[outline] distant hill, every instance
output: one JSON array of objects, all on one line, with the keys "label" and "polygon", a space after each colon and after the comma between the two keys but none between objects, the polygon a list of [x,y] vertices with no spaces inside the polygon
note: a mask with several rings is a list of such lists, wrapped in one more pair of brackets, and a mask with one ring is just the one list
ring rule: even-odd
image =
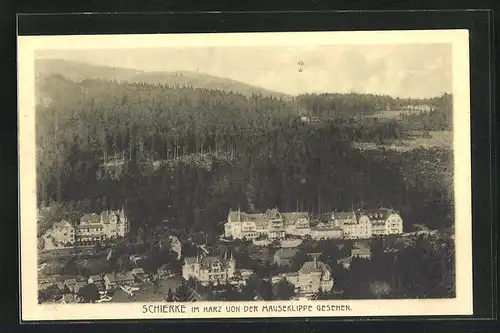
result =
[{"label": "distant hill", "polygon": [[197,88],[213,89],[241,94],[247,96],[254,94],[261,94],[266,97],[272,97],[288,99],[289,95],[279,92],[272,91],[233,80],[214,76],[198,72],[183,71],[169,72],[157,71],[153,72],[136,70],[127,68],[119,68],[87,64],[87,63],[55,59],[36,60],[35,69],[37,77],[51,75],[59,75],[67,79],[78,82],[87,79],[100,79],[132,82],[136,83],[141,82],[152,84],[163,84],[171,86],[189,86]]}]

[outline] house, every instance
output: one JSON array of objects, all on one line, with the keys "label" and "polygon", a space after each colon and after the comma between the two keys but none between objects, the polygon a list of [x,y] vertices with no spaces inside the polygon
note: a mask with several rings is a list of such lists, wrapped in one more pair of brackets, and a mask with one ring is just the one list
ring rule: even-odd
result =
[{"label": "house", "polygon": [[143,282],[146,277],[146,275],[143,269],[141,268],[135,268],[133,270],[132,268],[131,274],[138,280]]},{"label": "house", "polygon": [[228,214],[227,221],[224,225],[224,237],[231,237],[234,239],[254,239],[262,235],[266,234],[267,225],[263,214],[249,214],[242,212],[238,209],[237,211],[230,211]]},{"label": "house", "polygon": [[280,239],[285,237],[285,231],[283,218],[277,209],[268,209],[264,214],[249,214],[242,212],[238,208],[238,211],[229,211],[227,221],[224,225],[224,237],[231,237],[234,239],[254,239],[260,236],[266,236],[270,239]]},{"label": "house", "polygon": [[172,272],[167,264],[164,264],[158,268],[157,271],[157,275],[159,279],[169,278],[173,275]]},{"label": "house", "polygon": [[254,274],[253,270],[247,269],[239,269],[238,272],[239,276],[241,276],[241,278],[246,280],[247,279],[252,275]]},{"label": "house", "polygon": [[119,273],[113,274],[111,273],[105,274],[104,279],[105,286],[107,290],[113,289],[119,286],[126,286],[126,285],[130,286],[134,284],[134,277],[131,272],[126,272],[125,274]]},{"label": "house", "polygon": [[91,284],[103,283],[104,281],[103,277],[102,277],[99,275],[93,275],[88,278],[88,283]]},{"label": "house", "polygon": [[79,282],[78,282],[74,285],[73,290],[74,293],[78,293],[80,289],[84,288],[87,284],[86,282],[81,281]]},{"label": "house", "polygon": [[264,214],[268,222],[268,229],[267,234],[269,239],[281,239],[285,237],[284,221],[282,216],[277,209],[268,209]]},{"label": "house", "polygon": [[54,286],[55,285],[51,282],[39,282],[38,285],[38,289],[39,291],[47,289],[50,287]]},{"label": "house", "polygon": [[380,209],[352,212],[332,213],[331,218],[334,224],[343,229],[343,237],[349,239],[366,239],[375,236],[397,234],[402,234],[403,230],[403,220],[397,212],[391,209],[383,208],[378,208]]},{"label": "house", "polygon": [[89,277],[88,282],[90,284],[95,284],[99,291],[105,289],[105,285],[104,280],[101,276],[97,275],[93,275]]},{"label": "house", "polygon": [[225,284],[225,282],[234,277],[236,268],[236,263],[232,255],[228,259],[228,254],[226,251],[223,258],[216,256],[206,256],[186,257],[182,269],[182,275],[185,280],[189,280],[189,278],[195,278],[203,285],[208,285],[210,282],[216,285],[221,284]]},{"label": "house", "polygon": [[51,229],[48,229],[42,236],[46,243],[51,244],[50,248],[63,247],[67,244],[71,244],[75,242],[75,228],[66,220],[62,220],[62,221],[54,223]]},{"label": "house", "polygon": [[360,214],[353,211],[354,212],[336,212],[332,213],[332,219],[335,225],[341,228],[343,232],[343,237],[349,239],[363,239],[372,237],[372,226],[369,219],[365,216]]},{"label": "house", "polygon": [[345,224],[356,224],[357,222],[357,218],[355,212],[333,212],[331,215],[331,221],[333,221],[334,225],[338,227],[342,227]]},{"label": "house", "polygon": [[311,227],[310,237],[316,240],[327,239],[339,239],[343,238],[343,233],[344,235],[342,228],[339,227],[331,223],[325,223],[321,222],[316,225],[317,226]]},{"label": "house", "polygon": [[65,290],[65,283],[62,281],[58,281],[54,283],[55,285],[58,289],[58,290],[63,291]]},{"label": "house", "polygon": [[299,252],[297,249],[281,249],[277,251],[276,251],[273,258],[273,262],[279,266],[291,266],[293,257]]},{"label": "house", "polygon": [[77,283],[76,279],[72,278],[73,279],[68,279],[64,281],[64,284],[67,289],[71,292],[76,292],[75,289],[75,287]]},{"label": "house", "polygon": [[401,217],[397,212],[392,209],[386,208],[378,208],[380,209],[366,211],[362,212],[360,218],[368,219],[371,223],[372,235],[375,236],[383,235],[402,234],[403,232],[403,221]]},{"label": "house", "polygon": [[129,221],[126,215],[123,206],[121,210],[112,210],[104,211],[99,214],[93,213],[83,215],[80,220],[80,224],[76,226],[76,241],[97,241],[117,237],[123,237],[129,233]]},{"label": "house", "polygon": [[300,236],[304,236],[310,234],[310,229],[309,214],[306,212],[294,212],[292,213],[282,213],[284,221],[285,231],[287,234]]},{"label": "house", "polygon": [[[296,291],[299,296],[310,296],[319,290],[328,291],[332,290],[334,283],[331,273],[330,267],[316,258],[320,255],[317,253],[312,253],[313,261],[306,261],[298,272],[285,273],[280,276],[294,285]],[[273,277],[272,282],[277,283],[281,279],[278,277]]]}]

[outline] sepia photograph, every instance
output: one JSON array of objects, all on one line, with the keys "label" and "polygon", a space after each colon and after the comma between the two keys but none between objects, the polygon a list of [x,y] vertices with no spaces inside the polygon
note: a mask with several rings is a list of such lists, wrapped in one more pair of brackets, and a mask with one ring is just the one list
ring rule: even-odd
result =
[{"label": "sepia photograph", "polygon": [[472,314],[472,275],[468,33],[464,30],[333,32],[161,35],[57,36],[19,37],[19,131],[22,318],[26,320],[68,320],[174,318],[331,317]]}]

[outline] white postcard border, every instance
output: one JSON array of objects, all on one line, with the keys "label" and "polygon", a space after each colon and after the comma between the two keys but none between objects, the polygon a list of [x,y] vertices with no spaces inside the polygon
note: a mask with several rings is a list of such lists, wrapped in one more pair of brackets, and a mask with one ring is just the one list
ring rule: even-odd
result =
[{"label": "white postcard border", "polygon": [[[104,35],[60,36],[18,36],[18,99],[20,214],[20,223],[21,317],[24,321],[118,319],[221,318],[303,317],[370,316],[460,315],[472,315],[472,225],[471,192],[469,50],[467,30],[417,30],[409,31],[325,32],[197,34]],[[423,43],[451,43],[453,50],[453,100],[454,114],[453,129],[455,210],[456,278],[456,298],[436,300],[369,300],[234,302],[204,302],[186,303],[186,313],[165,313],[163,307],[156,313],[144,312],[143,303],[79,304],[37,304],[36,192],[35,133],[35,74],[34,76],[35,50],[78,49],[174,48],[218,46],[222,47],[277,46],[304,47],[322,45],[416,44]],[[269,312],[262,309],[266,305],[301,306],[305,308],[292,311]],[[222,312],[207,313],[202,311],[193,313],[191,307],[195,306],[201,308],[208,306],[221,306]],[[240,306],[240,312],[227,312],[225,306]],[[258,312],[244,312],[245,306],[258,308]],[[324,311],[325,306],[333,306],[334,310]],[[155,303],[162,306],[168,303]]]}]

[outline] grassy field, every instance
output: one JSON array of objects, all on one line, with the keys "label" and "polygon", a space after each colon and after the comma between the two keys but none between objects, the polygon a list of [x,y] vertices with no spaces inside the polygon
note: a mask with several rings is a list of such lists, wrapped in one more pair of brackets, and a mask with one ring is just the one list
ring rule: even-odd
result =
[{"label": "grassy field", "polygon": [[[397,118],[404,114],[412,113],[410,111],[406,110],[384,110],[386,111],[381,111],[368,115],[367,117],[373,118],[386,119]],[[416,112],[412,112],[415,113],[419,113],[418,111]]]},{"label": "grassy field", "polygon": [[393,142],[381,145],[371,142],[355,142],[352,144],[354,148],[362,150],[372,150],[384,148],[389,150],[402,151],[407,151],[419,148],[453,148],[453,135],[452,131],[430,131],[429,133],[432,137],[414,137],[410,139],[406,139],[394,141]]}]

